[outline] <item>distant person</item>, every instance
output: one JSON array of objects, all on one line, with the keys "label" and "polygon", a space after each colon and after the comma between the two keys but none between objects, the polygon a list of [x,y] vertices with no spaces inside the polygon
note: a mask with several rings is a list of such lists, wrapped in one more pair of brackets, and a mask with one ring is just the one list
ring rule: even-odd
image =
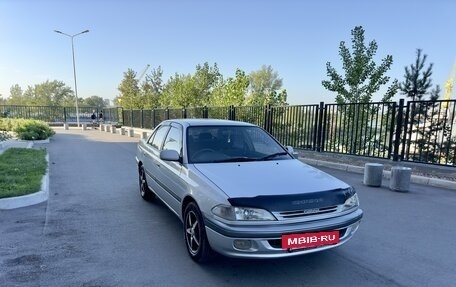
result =
[{"label": "distant person", "polygon": [[92,128],[95,129],[96,129],[97,119],[97,117],[94,109],[93,112],[91,116],[92,122]]},{"label": "distant person", "polygon": [[102,124],[103,124],[104,121],[103,116],[103,111],[101,110],[99,114],[99,123]]}]

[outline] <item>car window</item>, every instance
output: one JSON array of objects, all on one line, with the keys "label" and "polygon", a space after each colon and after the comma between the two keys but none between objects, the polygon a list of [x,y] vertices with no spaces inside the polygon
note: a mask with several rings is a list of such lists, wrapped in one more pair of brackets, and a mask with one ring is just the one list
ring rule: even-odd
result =
[{"label": "car window", "polygon": [[164,139],[169,130],[169,126],[160,126],[156,132],[154,134],[152,141],[151,146],[159,150],[160,150]]},{"label": "car window", "polygon": [[252,144],[255,151],[255,152],[260,153],[264,155],[271,154],[283,151],[282,147],[279,146],[267,133],[262,130],[258,128],[254,128],[256,129],[247,129],[246,131],[248,135],[248,137]]},{"label": "car window", "polygon": [[[190,163],[226,162],[233,161],[250,161],[261,160],[265,157],[278,153],[284,153],[285,151],[270,135],[260,128],[248,126],[200,126],[196,127],[189,127],[187,130],[187,152]],[[271,158],[280,159],[280,155],[284,158],[289,158],[288,156],[279,154]]]},{"label": "car window", "polygon": [[175,150],[181,153],[182,141],[182,130],[175,127],[171,127],[171,128],[165,140],[164,147],[163,145],[163,150]]}]

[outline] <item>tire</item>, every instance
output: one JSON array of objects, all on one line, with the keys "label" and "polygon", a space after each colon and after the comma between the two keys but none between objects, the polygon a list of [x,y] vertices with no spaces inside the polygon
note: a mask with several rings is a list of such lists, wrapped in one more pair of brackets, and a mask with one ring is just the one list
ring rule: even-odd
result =
[{"label": "tire", "polygon": [[187,250],[190,256],[195,262],[200,263],[205,263],[211,261],[213,258],[215,253],[210,246],[209,242],[208,242],[203,218],[199,209],[195,202],[190,202],[186,207],[184,213],[184,238]]},{"label": "tire", "polygon": [[143,199],[147,201],[152,201],[155,197],[155,195],[153,193],[149,188],[146,180],[146,176],[144,168],[141,166],[140,165],[138,172],[139,170],[139,188],[140,194]]}]

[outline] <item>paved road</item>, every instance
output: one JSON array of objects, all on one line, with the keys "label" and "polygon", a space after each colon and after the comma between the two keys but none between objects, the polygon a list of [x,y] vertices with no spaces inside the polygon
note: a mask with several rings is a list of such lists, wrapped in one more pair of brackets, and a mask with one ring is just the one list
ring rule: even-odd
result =
[{"label": "paved road", "polygon": [[0,211],[0,286],[256,286],[453,286],[456,281],[456,230],[454,222],[456,215],[456,192],[413,185],[409,193],[396,193],[384,188],[369,188],[362,185],[361,175],[332,170],[324,170],[355,186],[359,193],[365,216],[359,231],[351,241],[339,248],[315,254],[281,260],[239,260],[220,257],[208,266],[198,266],[186,254],[180,221],[161,204],[143,202],[138,193],[134,155],[137,139],[97,131],[59,130],[48,146],[50,157],[50,197],[47,203],[14,210]]}]

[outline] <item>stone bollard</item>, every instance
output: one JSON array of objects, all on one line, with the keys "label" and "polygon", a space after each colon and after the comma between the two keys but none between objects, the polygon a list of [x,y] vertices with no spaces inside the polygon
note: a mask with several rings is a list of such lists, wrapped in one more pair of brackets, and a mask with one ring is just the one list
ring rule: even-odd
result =
[{"label": "stone bollard", "polygon": [[104,124],[100,124],[100,131],[105,131],[105,125]]},{"label": "stone bollard", "polygon": [[105,130],[106,132],[110,132],[111,130],[111,126],[110,125],[106,125]]},{"label": "stone bollard", "polygon": [[116,134],[116,126],[111,126],[111,133]]},{"label": "stone bollard", "polygon": [[411,179],[411,168],[398,166],[394,166],[391,170],[391,176],[389,188],[394,191],[408,192]]},{"label": "stone bollard", "polygon": [[83,131],[87,130],[87,124],[85,123],[82,124],[82,129]]},{"label": "stone bollard", "polygon": [[130,137],[134,137],[134,129],[132,128],[131,127],[128,131],[129,138]]},{"label": "stone bollard", "polygon": [[66,123],[63,124],[64,130],[69,130],[69,125]]},{"label": "stone bollard", "polygon": [[375,163],[367,163],[365,164],[364,173],[364,178],[363,183],[368,186],[376,187],[380,187],[382,183],[384,165],[383,164]]},{"label": "stone bollard", "polygon": [[142,139],[147,139],[148,137],[148,133],[144,131],[142,133]]},{"label": "stone bollard", "polygon": [[120,132],[121,135],[125,135],[125,127],[121,127]]}]

